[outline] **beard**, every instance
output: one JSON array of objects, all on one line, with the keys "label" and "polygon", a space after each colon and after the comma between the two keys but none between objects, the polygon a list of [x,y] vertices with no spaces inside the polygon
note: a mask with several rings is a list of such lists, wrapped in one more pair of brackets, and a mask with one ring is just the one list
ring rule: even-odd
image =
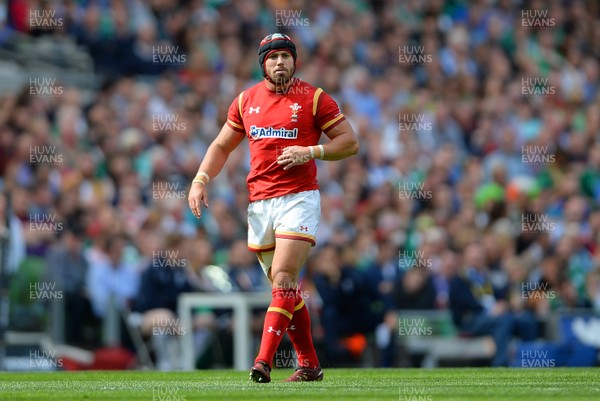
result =
[{"label": "beard", "polygon": [[283,71],[285,72],[279,72],[275,73],[270,77],[273,83],[277,86],[287,86],[291,81],[293,75],[293,71],[287,70]]}]

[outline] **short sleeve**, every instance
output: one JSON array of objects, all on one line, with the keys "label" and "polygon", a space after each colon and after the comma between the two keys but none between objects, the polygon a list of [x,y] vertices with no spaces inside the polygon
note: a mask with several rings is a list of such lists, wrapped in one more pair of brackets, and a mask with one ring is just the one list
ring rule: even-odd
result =
[{"label": "short sleeve", "polygon": [[313,104],[313,112],[316,124],[322,131],[326,133],[340,123],[345,120],[345,118],[338,105],[332,97],[326,93],[320,88],[318,88],[314,95]]},{"label": "short sleeve", "polygon": [[244,92],[241,92],[233,101],[230,106],[228,112],[227,120],[227,124],[234,130],[240,132],[245,133],[243,122],[241,115],[242,111],[242,101]]}]

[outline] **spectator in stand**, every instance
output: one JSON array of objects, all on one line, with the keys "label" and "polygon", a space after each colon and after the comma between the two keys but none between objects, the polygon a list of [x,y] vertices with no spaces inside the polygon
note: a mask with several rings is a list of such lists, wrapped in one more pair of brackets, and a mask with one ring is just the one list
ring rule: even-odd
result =
[{"label": "spectator in stand", "polygon": [[479,243],[475,242],[468,245],[464,253],[464,267],[460,273],[452,279],[450,286],[450,307],[456,327],[467,335],[478,336],[489,335],[493,337],[496,347],[496,353],[492,361],[492,366],[509,366],[508,344],[514,335],[519,335],[524,341],[534,341],[537,337],[537,323],[530,315],[511,313],[507,300],[497,297],[498,291],[493,285],[490,279],[490,273],[483,247]]},{"label": "spectator in stand", "polygon": [[458,273],[461,262],[461,257],[454,251],[446,249],[441,256],[441,264],[437,282],[437,299],[436,301],[438,309],[448,309],[449,305],[449,297],[450,283],[454,276]]},{"label": "spectator in stand", "polygon": [[[326,352],[329,362],[333,364],[349,364],[362,354],[364,350],[364,336],[374,332],[375,328],[382,322],[386,307],[384,298],[377,291],[377,283],[360,270],[345,264],[341,249],[325,244],[314,258],[314,274],[313,278],[319,295],[323,302],[323,307],[321,315],[321,324],[324,328]],[[362,341],[351,341],[362,337]]]},{"label": "spectator in stand", "polygon": [[146,239],[151,245],[153,255],[149,264],[141,274],[140,287],[132,303],[133,314],[129,317],[129,322],[139,327],[143,336],[151,339],[157,366],[161,370],[171,370],[181,368],[178,364],[181,359],[182,351],[179,347],[179,336],[185,334],[185,330],[181,326],[176,314],[178,297],[182,293],[195,291],[188,278],[188,262],[181,250],[184,239],[181,235],[170,235],[163,241],[155,235],[150,234]]},{"label": "spectator in stand", "polygon": [[436,292],[431,272],[426,268],[416,266],[406,271],[402,276],[394,290],[393,295],[394,305],[396,309],[436,309]]},{"label": "spectator in stand", "polygon": [[71,225],[67,225],[61,235],[61,241],[52,246],[46,257],[48,280],[56,284],[57,289],[63,291],[64,313],[64,326],[65,340],[67,344],[77,346],[91,346],[98,345],[98,337],[91,340],[85,337],[84,327],[92,325],[97,329],[97,320],[93,316],[86,280],[88,272],[88,262],[85,256],[83,244],[84,234],[84,229],[79,221],[75,221]]},{"label": "spectator in stand", "polygon": [[6,273],[15,273],[26,254],[26,245],[23,236],[23,229],[21,223],[11,208],[10,214],[7,209],[8,206],[6,194],[2,191],[0,191],[0,233],[10,239],[7,248],[9,251],[7,260]]},{"label": "spectator in stand", "polygon": [[586,291],[587,297],[595,312],[600,311],[600,270],[596,269],[588,274],[586,282]]},{"label": "spectator in stand", "polygon": [[100,318],[105,318],[111,307],[116,308],[117,313],[130,308],[131,303],[139,288],[139,276],[133,264],[125,259],[124,253],[128,243],[127,237],[121,234],[107,239],[105,247],[95,260],[89,260],[89,268],[86,280],[86,286],[90,294],[91,303],[94,313]]}]

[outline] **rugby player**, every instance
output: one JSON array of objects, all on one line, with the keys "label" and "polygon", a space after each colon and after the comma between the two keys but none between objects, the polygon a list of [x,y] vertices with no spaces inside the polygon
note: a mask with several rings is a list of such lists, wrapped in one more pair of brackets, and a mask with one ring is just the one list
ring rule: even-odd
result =
[{"label": "rugby player", "polygon": [[[269,383],[273,357],[285,332],[289,335],[298,356],[298,369],[285,381],[322,381],[323,374],[313,345],[309,313],[298,288],[298,276],[314,243],[320,215],[320,199],[315,159],[334,161],[357,154],[359,147],[356,135],[334,100],[325,92],[295,77],[297,55],[296,46],[287,34],[275,33],[264,38],[259,45],[258,60],[265,79],[237,95],[229,108],[227,120],[216,139],[211,143],[194,179],[189,194],[189,205],[195,216],[201,218],[201,204],[208,208],[208,188],[210,180],[220,172],[230,153],[246,138],[249,144],[250,156],[250,170],[247,179],[249,193],[248,220],[248,248],[255,253],[272,286],[272,300],[265,317],[260,349],[250,373],[251,380],[260,383]],[[326,144],[318,144],[323,133],[330,139]]]}]

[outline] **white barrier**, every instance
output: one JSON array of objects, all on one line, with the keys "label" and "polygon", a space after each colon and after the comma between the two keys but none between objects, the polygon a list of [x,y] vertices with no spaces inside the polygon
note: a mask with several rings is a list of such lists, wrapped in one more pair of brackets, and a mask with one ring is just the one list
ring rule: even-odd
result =
[{"label": "white barrier", "polygon": [[202,307],[232,309],[235,327],[233,335],[234,347],[234,370],[249,370],[252,361],[251,348],[251,336],[250,319],[251,309],[259,307],[267,308],[271,301],[271,293],[233,293],[225,294],[203,293],[184,293],[178,297],[178,314],[182,328],[186,331],[181,337],[183,358],[182,362],[184,370],[190,371],[195,369],[195,357],[193,349],[193,308]]}]

